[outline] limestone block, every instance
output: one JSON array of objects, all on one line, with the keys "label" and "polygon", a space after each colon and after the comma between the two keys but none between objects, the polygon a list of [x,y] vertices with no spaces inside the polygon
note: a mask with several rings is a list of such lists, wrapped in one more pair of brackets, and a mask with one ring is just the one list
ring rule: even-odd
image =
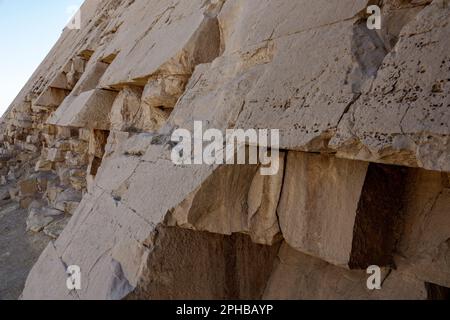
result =
[{"label": "limestone block", "polygon": [[61,126],[83,128],[105,130],[109,130],[110,125],[109,120],[109,114],[117,93],[113,91],[99,89],[95,89],[83,93],[76,97],[65,101],[49,119],[47,123]]},{"label": "limestone block", "polygon": [[65,162],[68,166],[73,167],[79,167],[84,166],[88,164],[88,158],[87,154],[78,154],[74,152],[70,151],[67,151],[65,155]]},{"label": "limestone block", "polygon": [[71,136],[71,128],[67,127],[56,126],[52,126],[52,127],[56,127],[56,135],[60,138],[70,138]]},{"label": "limestone block", "polygon": [[31,207],[29,213],[26,223],[27,227],[27,231],[39,232],[43,230],[47,226],[64,213],[60,211],[52,209]]},{"label": "limestone block", "polygon": [[41,94],[35,102],[35,105],[38,106],[44,107],[55,108],[59,106],[64,100],[70,92],[70,91],[65,90],[56,88],[49,87]]},{"label": "limestone block", "polygon": [[35,171],[40,171],[45,172],[50,171],[53,169],[53,165],[52,161],[44,160],[43,161],[42,159],[37,161],[35,167]]},{"label": "limestone block", "polygon": [[[143,41],[136,46],[128,45],[122,49],[103,76],[100,83],[101,86],[108,86],[120,83],[130,83],[141,80],[147,76],[156,73],[159,69],[165,74],[186,74],[191,73],[193,68],[191,54],[187,54],[183,49],[194,51],[187,47],[190,41],[208,17],[204,15],[208,7],[215,6],[208,3],[204,6],[203,2],[199,0],[181,2],[167,10],[167,3],[156,1],[149,3],[137,3],[127,11],[128,19],[124,19],[124,23],[116,34],[116,44],[130,41],[128,32],[139,34],[143,37]],[[214,43],[204,33],[202,39],[210,41],[204,45],[198,47],[198,51],[206,52],[210,50],[207,45]],[[146,17],[147,23],[131,23],[131,20],[140,21],[132,18],[134,16]],[[180,17],[172,20],[169,28],[163,27],[163,20],[176,16]],[[143,33],[148,21],[156,26]],[[150,48],[143,43],[151,43]],[[152,59],[144,59],[148,56],[152,56]],[[129,61],[135,61],[131,67]]]},{"label": "limestone block", "polygon": [[404,273],[400,270],[394,271],[386,269],[382,270],[382,290],[369,291],[366,284],[369,276],[365,271],[350,271],[329,264],[322,260],[301,253],[283,243],[279,253],[279,258],[265,290],[264,299],[294,299],[307,300],[311,299],[340,300],[354,299],[383,300],[389,299],[410,300],[427,299],[427,291],[424,282]]},{"label": "limestone block", "polygon": [[68,90],[69,91],[73,89],[73,84],[69,82],[66,74],[61,72],[62,73],[58,73],[49,84],[49,87],[53,88],[58,89]]},{"label": "limestone block", "polygon": [[282,232],[288,244],[298,250],[323,259],[330,263],[355,269],[366,269],[369,265],[393,266],[397,243],[400,239],[403,220],[403,200],[408,169],[400,167],[366,163],[304,153],[292,153],[288,159],[285,183],[278,211]]},{"label": "limestone block", "polygon": [[111,130],[120,131],[132,131],[137,129],[140,125],[140,120],[142,112],[141,105],[141,101],[142,89],[130,87],[126,87],[122,89],[116,98],[112,107],[110,116]]},{"label": "limestone block", "polygon": [[94,62],[87,65],[85,71],[75,87],[72,92],[72,95],[80,95],[85,92],[90,91],[96,89],[101,77],[102,77],[109,65],[107,63],[99,62]]},{"label": "limestone block", "polygon": [[79,138],[81,141],[88,142],[90,138],[91,130],[82,128],[80,128],[79,131]]},{"label": "limestone block", "polygon": [[81,201],[82,197],[82,194],[80,190],[78,190],[70,188],[66,189],[62,192],[56,195],[56,199],[54,200],[54,204],[53,204],[55,208],[68,214],[73,214]]},{"label": "limestone block", "polygon": [[448,77],[449,57],[442,53],[450,51],[450,45],[447,40],[450,28],[447,22],[450,17],[450,8],[435,1],[418,13],[401,31],[393,54],[387,55],[373,83],[352,106],[339,126],[339,130],[330,143],[340,156],[365,160],[389,162],[439,171],[450,171],[449,144],[449,125],[450,121],[449,104],[450,81]]},{"label": "limestone block", "polygon": [[24,150],[34,153],[37,153],[39,149],[38,148],[36,145],[27,143],[24,143],[22,146]]},{"label": "limestone block", "polygon": [[[125,141],[132,136],[131,134],[127,132],[123,132],[111,131],[109,134],[105,148],[105,152],[104,157],[107,158],[113,155],[114,153],[119,154],[121,149],[121,147]],[[140,148],[145,151],[149,144],[150,144],[149,139],[143,139],[139,141],[143,143],[142,144]],[[142,135],[143,134],[139,134],[134,137],[138,137]]]},{"label": "limestone block", "polygon": [[39,191],[38,182],[36,178],[30,178],[32,179],[27,179],[22,181],[18,183],[19,193],[21,197],[34,195],[35,194]]},{"label": "limestone block", "polygon": [[70,71],[82,74],[83,73],[84,73],[86,65],[86,59],[82,57],[78,56],[72,59],[71,67]]},{"label": "limestone block", "polygon": [[26,141],[26,143],[31,144],[35,144],[39,143],[39,135],[38,135],[34,134],[36,135],[31,135],[27,136]]},{"label": "limestone block", "polygon": [[288,244],[298,250],[323,259],[337,265],[345,265],[349,264],[352,248],[354,227],[359,201],[366,176],[368,163],[344,160],[324,156],[297,152],[289,152],[287,156],[286,178],[285,179],[278,212],[282,233]]},{"label": "limestone block", "polygon": [[405,223],[404,225],[403,234],[399,247],[399,255],[396,259],[397,264],[406,266],[410,272],[424,281],[440,285],[446,287],[450,287],[450,267],[449,263],[450,251],[450,225],[449,221],[450,203],[450,191],[446,175],[441,173],[422,170],[414,170],[409,176],[407,187]]},{"label": "limestone block", "polygon": [[[85,176],[81,177],[75,176],[71,176],[70,179],[70,184],[75,190],[79,190],[80,191],[86,189],[87,185],[86,179]],[[73,213],[78,205],[80,203],[76,202],[78,203],[73,203],[68,210],[71,213]]]},{"label": "limestone block", "polygon": [[[259,172],[260,167],[256,165],[243,165],[241,166],[224,166],[217,169],[202,185],[199,189],[194,192],[178,207],[173,210],[167,219],[168,225],[181,227],[196,230],[228,235],[235,233],[244,233],[249,234],[255,243],[271,245],[279,239],[280,231],[276,212],[283,182],[284,168],[282,164],[276,176],[261,176]],[[284,153],[280,157],[280,163],[284,164]]]},{"label": "limestone block", "polygon": [[75,139],[71,139],[69,142],[69,150],[70,150],[76,153],[83,154],[87,153],[88,151],[88,144],[86,141],[79,139],[81,140]]},{"label": "limestone block", "polygon": [[60,141],[56,141],[54,145],[55,148],[60,150],[64,152],[65,151],[69,151],[71,148],[71,143],[69,141],[63,140],[58,140]]},{"label": "limestone block", "polygon": [[[64,191],[64,188],[61,186],[54,184],[49,184],[46,191],[45,196],[49,203],[54,204],[58,195]],[[63,184],[65,182],[60,179],[60,180]]]},{"label": "limestone block", "polygon": [[143,130],[152,132],[156,132],[160,130],[167,122],[169,118],[171,113],[171,109],[167,109],[155,107],[148,106],[144,101],[142,104],[142,126]]},{"label": "limestone block", "polygon": [[65,153],[63,150],[55,148],[49,148],[47,151],[47,160],[53,162],[61,162],[65,160]]},{"label": "limestone block", "polygon": [[[140,275],[136,288],[127,298],[132,299],[201,299],[205,298],[222,299],[260,299],[272,270],[275,257],[279,246],[263,246],[252,243],[248,236],[240,235],[226,236],[173,228],[158,228],[158,233],[149,244],[150,249],[146,255],[146,263]],[[141,262],[142,250],[135,242],[118,244],[119,253],[113,253],[118,259],[126,276],[132,284]],[[186,273],[187,269],[200,271],[196,273]],[[126,244],[131,249],[125,251]]]},{"label": "limestone block", "polygon": [[175,105],[178,99],[184,91],[188,78],[185,76],[165,76],[160,78],[154,79],[150,79],[145,88],[142,97],[143,102],[151,107],[159,107],[165,109],[172,109]]},{"label": "limestone block", "polygon": [[55,166],[56,172],[58,176],[59,180],[62,185],[68,185],[70,182],[70,170],[66,165],[61,163],[62,164],[56,164]]},{"label": "limestone block", "polygon": [[30,288],[21,298],[25,300],[48,299],[54,298],[59,300],[66,299],[78,299],[69,292],[68,292],[66,283],[67,279],[67,270],[66,265],[59,256],[52,242],[46,247],[46,248],[31,271],[33,273],[42,275],[51,274],[55,282],[49,283],[46,287],[45,285],[40,288],[40,280],[36,278],[32,279],[31,278],[27,279],[25,286]]}]

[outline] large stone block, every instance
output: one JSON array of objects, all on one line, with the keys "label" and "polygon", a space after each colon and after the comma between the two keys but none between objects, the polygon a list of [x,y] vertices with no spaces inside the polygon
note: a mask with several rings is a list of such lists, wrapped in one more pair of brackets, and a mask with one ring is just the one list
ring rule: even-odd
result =
[{"label": "large stone block", "polygon": [[[146,263],[143,268],[142,274],[134,292],[127,297],[131,299],[261,299],[268,279],[272,271],[279,245],[269,246],[255,245],[247,236],[241,235],[225,236],[212,234],[204,232],[197,232],[175,228],[158,228],[158,232],[150,243]],[[132,260],[132,254],[128,248],[126,256],[121,255],[123,259],[118,259],[122,264],[125,274],[128,270],[126,263]],[[185,272],[187,270],[197,270],[193,273]],[[139,265],[135,264],[130,267]]]},{"label": "large stone block", "polygon": [[126,87],[120,91],[113,104],[110,115],[111,130],[120,131],[134,131],[139,130],[142,126],[142,114],[141,103],[142,89],[138,88]]},{"label": "large stone block", "polygon": [[58,107],[64,100],[68,95],[70,91],[62,89],[50,87],[48,87],[37,99],[34,104],[37,106],[45,107],[54,108]]},{"label": "large stone block", "polygon": [[363,162],[344,160],[326,156],[295,152],[289,152],[287,156],[286,174],[278,212],[283,236],[290,245],[298,250],[323,259],[337,265],[348,265],[352,250],[354,228],[358,206],[367,172],[368,164]]},{"label": "large stone block", "polygon": [[227,235],[235,233],[242,233],[249,234],[255,243],[271,245],[280,238],[280,229],[276,212],[281,192],[284,173],[284,153],[280,158],[280,168],[277,174],[273,176],[262,176],[259,171],[260,165],[223,166],[219,168],[194,192],[179,206],[170,213],[167,219],[169,225]]},{"label": "large stone block", "polygon": [[402,238],[398,248],[399,254],[396,260],[397,264],[404,266],[413,274],[424,281],[450,288],[450,190],[446,174],[422,170],[414,170],[409,174],[405,206],[405,221]]},{"label": "large stone block", "polygon": [[400,167],[395,167],[341,159],[320,155],[290,152],[288,156],[285,181],[278,211],[282,232],[287,242],[295,249],[320,258],[337,265],[349,267],[353,269],[366,268],[371,265],[394,266],[393,257],[397,243],[400,238],[403,219],[403,200],[407,169]]},{"label": "large stone block", "polygon": [[[392,53],[387,55],[371,85],[366,87],[362,94],[349,109],[340,124],[336,135],[331,141],[330,146],[336,150],[340,156],[358,159],[402,164],[431,170],[450,171],[449,141],[450,105],[450,81],[448,74],[450,59],[444,52],[449,52],[450,44],[448,40],[450,12],[450,7],[439,1],[434,1],[422,10],[401,29],[398,42]],[[395,12],[405,12],[407,8]]]},{"label": "large stone block", "polygon": [[386,269],[382,270],[382,286],[380,290],[368,290],[367,285],[368,275],[365,270],[357,271],[346,270],[329,264],[322,260],[300,253],[284,243],[280,250],[277,263],[265,290],[264,299],[296,299],[307,300],[311,299],[340,300],[379,300],[393,299],[406,300],[428,299],[427,291],[425,283],[410,275],[404,273],[400,270],[395,271]]},{"label": "large stone block", "polygon": [[66,127],[72,127],[94,129],[105,130],[109,130],[110,126],[109,117],[113,103],[118,93],[114,91],[95,89],[83,93],[75,97],[68,97],[53,115],[48,120],[48,124]]}]

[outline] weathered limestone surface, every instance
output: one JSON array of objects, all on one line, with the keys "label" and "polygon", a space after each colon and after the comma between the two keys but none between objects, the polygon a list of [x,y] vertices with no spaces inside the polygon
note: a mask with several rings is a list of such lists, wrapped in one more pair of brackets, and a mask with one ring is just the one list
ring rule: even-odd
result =
[{"label": "weathered limestone surface", "polygon": [[[379,2],[383,17],[382,30],[369,30],[366,25],[368,0],[281,0],[277,1],[207,0],[178,1],[166,0],[86,0],[81,9],[82,29],[66,31],[2,118],[0,142],[0,182],[6,186],[3,197],[10,198],[29,210],[29,229],[53,238],[28,275],[22,299],[88,299],[211,298],[426,299],[450,287],[449,261],[450,217],[449,82],[450,8],[444,0],[426,1],[395,0]],[[194,121],[202,121],[204,129],[280,129],[281,148],[279,172],[272,176],[261,176],[260,165],[175,165],[171,160],[171,133],[179,127],[193,131]],[[383,267],[383,290],[367,291],[365,269],[372,264]],[[77,264],[82,270],[82,290],[68,291],[66,267]]]},{"label": "weathered limestone surface", "polygon": [[71,101],[71,97],[69,97],[67,102],[61,106],[48,123],[51,124],[66,127],[86,128],[89,129],[108,130],[111,126],[107,120],[117,94],[112,91],[98,89],[94,89],[82,93]]},{"label": "weathered limestone surface", "polygon": [[[198,299],[261,299],[269,277],[272,272],[279,245],[269,246],[255,245],[248,237],[240,235],[234,235],[230,237],[200,232],[195,232],[174,228],[158,228],[152,244],[152,248],[148,254],[148,263],[134,293],[126,298],[131,299],[188,299],[194,297]],[[160,268],[163,260],[164,260],[164,268]],[[186,270],[194,270],[197,272],[186,272]]]},{"label": "weathered limestone surface", "polygon": [[407,269],[421,279],[425,281],[446,287],[450,287],[449,277],[450,267],[449,263],[450,251],[450,223],[447,221],[450,213],[450,192],[448,179],[448,175],[437,172],[431,172],[419,170],[412,173],[409,178],[411,181],[408,188],[406,213],[404,231],[404,236],[399,246],[400,257],[398,259],[398,265],[405,265]]},{"label": "weathered limestone surface", "polygon": [[298,250],[323,259],[337,265],[345,266],[349,264],[352,249],[353,235],[357,210],[368,168],[368,164],[364,162],[349,161],[313,154],[290,152],[287,159],[286,176],[284,183],[283,192],[278,209],[278,213],[282,232],[287,243]]},{"label": "weathered limestone surface", "polygon": [[401,30],[398,42],[391,52],[386,57],[371,85],[366,87],[345,116],[339,127],[338,134],[331,140],[331,146],[337,150],[340,156],[365,160],[373,160],[421,167],[432,170],[450,171],[449,146],[449,105],[450,81],[448,74],[450,64],[448,35],[450,31],[449,21],[450,9],[446,2],[435,1],[425,8]]},{"label": "weathered limestone surface", "polygon": [[365,271],[351,271],[339,268],[314,257],[303,254],[291,248],[287,244],[283,244],[279,253],[279,260],[272,275],[264,294],[265,299],[369,299],[377,300],[398,299],[427,299],[427,291],[424,282],[406,274],[403,274],[401,270],[383,270],[382,274],[384,283],[381,291],[369,291],[366,285],[367,275]]},{"label": "weathered limestone surface", "polygon": [[[236,233],[244,233],[249,234],[255,243],[271,245],[279,239],[280,230],[276,211],[280,196],[284,173],[283,166],[275,176],[263,176],[259,174],[259,167],[255,165],[245,166],[223,166],[216,170],[209,178],[205,180],[200,188],[194,192],[168,215],[167,224],[200,231],[207,231],[220,234],[229,235]],[[281,158],[281,163],[285,162]]]}]

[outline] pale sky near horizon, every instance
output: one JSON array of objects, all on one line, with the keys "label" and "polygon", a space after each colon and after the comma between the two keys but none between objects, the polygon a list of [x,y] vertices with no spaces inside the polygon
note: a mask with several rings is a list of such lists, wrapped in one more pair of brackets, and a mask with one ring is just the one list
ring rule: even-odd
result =
[{"label": "pale sky near horizon", "polygon": [[73,8],[80,6],[83,1],[79,0],[0,0],[0,115],[3,114],[58,39],[73,12]]}]

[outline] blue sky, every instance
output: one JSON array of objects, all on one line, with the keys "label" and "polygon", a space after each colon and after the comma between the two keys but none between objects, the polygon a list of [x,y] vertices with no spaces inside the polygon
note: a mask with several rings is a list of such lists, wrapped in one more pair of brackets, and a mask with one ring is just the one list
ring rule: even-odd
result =
[{"label": "blue sky", "polygon": [[64,27],[70,18],[70,10],[81,5],[82,0],[0,0],[0,115],[4,112],[58,39]]}]

